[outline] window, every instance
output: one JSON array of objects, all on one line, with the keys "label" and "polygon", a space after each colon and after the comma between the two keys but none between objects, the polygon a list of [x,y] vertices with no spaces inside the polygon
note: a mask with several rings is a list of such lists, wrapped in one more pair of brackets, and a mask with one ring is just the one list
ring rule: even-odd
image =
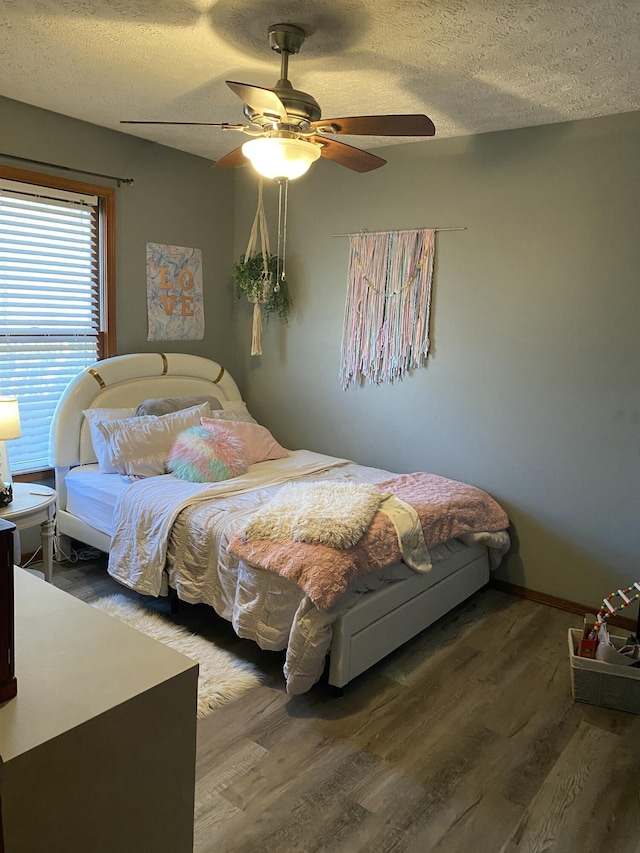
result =
[{"label": "window", "polygon": [[50,422],[59,397],[70,380],[84,367],[115,352],[113,254],[115,190],[4,167],[0,167],[0,394],[17,395],[20,409],[22,437],[7,443],[13,473],[40,471],[49,467],[48,450]]}]

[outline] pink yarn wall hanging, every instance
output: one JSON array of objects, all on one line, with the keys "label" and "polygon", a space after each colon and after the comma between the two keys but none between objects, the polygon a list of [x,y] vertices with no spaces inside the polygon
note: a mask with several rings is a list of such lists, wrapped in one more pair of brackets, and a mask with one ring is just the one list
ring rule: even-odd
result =
[{"label": "pink yarn wall hanging", "polygon": [[350,254],[347,296],[342,343],[340,381],[344,389],[365,379],[375,384],[400,380],[407,371],[425,364],[430,348],[430,309],[435,247],[435,229],[418,229],[414,230],[374,233],[361,233],[350,235]]}]

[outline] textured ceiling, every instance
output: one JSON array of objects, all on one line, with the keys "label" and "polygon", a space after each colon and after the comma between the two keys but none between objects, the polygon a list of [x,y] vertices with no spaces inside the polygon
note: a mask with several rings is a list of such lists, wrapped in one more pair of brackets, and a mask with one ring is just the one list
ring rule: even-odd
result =
[{"label": "textured ceiling", "polygon": [[[2,0],[0,7],[0,93],[4,96],[216,160],[246,139],[237,133],[213,128],[141,128],[118,125],[121,119],[138,119],[243,122],[242,103],[223,82],[229,79],[271,88],[279,77],[280,57],[268,48],[267,28],[283,21],[301,26],[308,35],[300,53],[290,59],[289,76],[295,88],[311,93],[320,104],[324,117],[389,113],[427,113],[441,138],[640,110],[640,0],[395,0],[217,0]],[[404,141],[400,139],[348,137],[344,141],[366,148]]]}]

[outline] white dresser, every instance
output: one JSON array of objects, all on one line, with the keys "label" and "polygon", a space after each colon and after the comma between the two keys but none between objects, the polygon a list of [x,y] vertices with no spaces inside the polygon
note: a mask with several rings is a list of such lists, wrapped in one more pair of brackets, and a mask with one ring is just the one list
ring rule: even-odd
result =
[{"label": "white dresser", "polygon": [[193,846],[193,817],[195,776],[197,663],[18,568],[15,572],[15,649],[16,697],[0,706],[0,754],[3,766],[2,810],[6,853],[173,853],[191,853]]}]

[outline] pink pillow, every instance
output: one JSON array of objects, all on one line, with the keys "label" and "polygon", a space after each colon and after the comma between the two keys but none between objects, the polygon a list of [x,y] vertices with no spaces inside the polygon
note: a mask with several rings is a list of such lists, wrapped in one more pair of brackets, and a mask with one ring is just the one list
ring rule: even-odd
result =
[{"label": "pink pillow", "polygon": [[249,465],[268,460],[285,458],[291,455],[273,438],[269,430],[259,424],[231,421],[226,420],[222,422],[213,418],[201,417],[201,423],[205,428],[214,427],[220,427],[220,423],[224,423],[225,428],[241,439],[245,446],[246,461]]}]

